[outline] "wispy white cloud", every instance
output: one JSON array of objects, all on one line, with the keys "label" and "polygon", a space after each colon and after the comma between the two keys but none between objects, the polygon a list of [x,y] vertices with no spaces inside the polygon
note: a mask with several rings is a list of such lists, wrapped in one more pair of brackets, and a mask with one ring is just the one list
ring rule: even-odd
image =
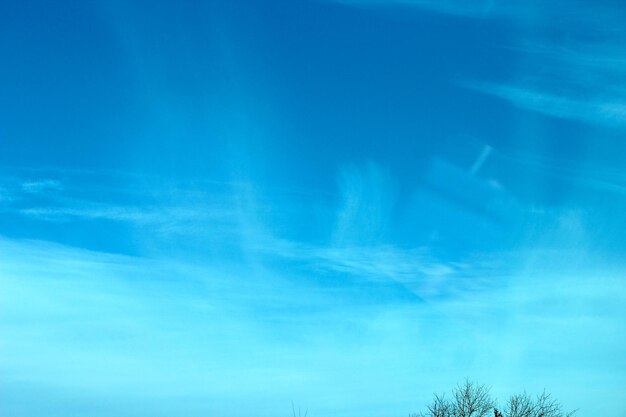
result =
[{"label": "wispy white cloud", "polygon": [[575,1],[565,7],[558,1],[538,1],[516,2],[494,1],[471,2],[452,0],[437,1],[423,0],[341,0],[342,3],[361,6],[381,7],[399,6],[420,8],[444,14],[462,16],[472,19],[499,19],[508,22],[513,32],[514,46],[501,41],[501,47],[518,54],[517,75],[509,80],[495,82],[486,80],[461,84],[474,90],[505,100],[519,108],[559,118],[622,129],[626,124],[626,62],[622,52],[626,43],[626,33],[622,28],[626,13],[625,9],[607,2]]},{"label": "wispy white cloud", "polygon": [[[361,7],[415,7],[439,13],[471,18],[488,19],[506,19],[527,22],[538,25],[546,24],[550,18],[558,20],[566,19],[570,20],[579,18],[578,13],[590,9],[588,1],[574,1],[569,8],[565,8],[557,1],[538,1],[534,0],[521,2],[516,2],[496,0],[484,0],[472,2],[461,0],[333,0],[343,4]],[[598,16],[598,8],[596,7],[595,11]]]},{"label": "wispy white cloud", "polygon": [[[274,266],[252,272],[246,265],[212,266],[165,260],[152,260],[81,250],[43,242],[0,239],[0,243],[0,285],[0,329],[7,339],[0,347],[3,381],[16,389],[20,380],[44,387],[67,387],[74,394],[94,397],[118,395],[132,402],[148,398],[160,404],[159,397],[184,395],[204,404],[213,400],[266,397],[259,415],[273,415],[294,397],[317,412],[340,408],[353,411],[362,407],[408,412],[420,406],[432,390],[446,389],[466,374],[496,384],[504,390],[518,391],[515,381],[524,380],[524,388],[536,391],[548,386],[571,407],[590,408],[582,395],[590,380],[603,390],[603,398],[624,387],[625,381],[608,381],[605,374],[614,374],[624,365],[614,361],[626,342],[622,335],[626,295],[621,266],[597,268],[578,254],[555,251],[517,252],[501,259],[516,266],[495,285],[466,288],[449,297],[431,297],[428,303],[398,303],[390,299],[365,306],[300,276],[332,270],[340,274],[375,276],[417,286],[413,275],[461,279],[463,269],[471,282],[482,273],[502,272],[500,266],[468,262],[456,265],[433,264],[424,252],[384,248],[300,248],[296,255],[319,268],[285,270]],[[559,392],[559,376],[568,375],[568,392]]]},{"label": "wispy white cloud", "polygon": [[356,242],[362,245],[367,245],[381,240],[384,236],[385,229],[390,222],[395,202],[395,194],[394,185],[390,175],[377,165],[370,163],[364,167],[350,166],[341,170],[338,176],[339,188],[341,199],[341,205],[338,211],[336,225],[333,234],[334,244],[339,246]]},{"label": "wispy white cloud", "polygon": [[[164,260],[148,260],[76,249],[43,242],[10,240],[1,238],[0,280],[3,290],[0,300],[0,329],[6,338],[0,349],[1,382],[16,390],[20,382],[28,386],[63,387],[76,396],[100,397],[113,395],[133,402],[148,398],[160,404],[160,397],[185,396],[207,404],[219,399],[265,398],[267,410],[260,409],[260,415],[274,415],[294,398],[307,401],[307,406],[320,410],[350,406],[364,391],[370,393],[368,406],[395,404],[371,382],[374,375],[388,379],[390,386],[401,388],[396,394],[408,399],[410,393],[397,378],[407,359],[397,355],[399,345],[414,337],[397,333],[410,328],[402,313],[415,314],[392,303],[370,307],[354,305],[295,278],[291,272],[288,281],[279,270],[251,272],[246,265],[235,267],[196,266]],[[327,383],[338,378],[344,388],[339,392]],[[375,354],[379,364],[370,363]]]},{"label": "wispy white cloud", "polygon": [[234,210],[233,195],[241,188],[241,184],[205,183],[183,186],[171,185],[159,178],[141,177],[132,174],[100,172],[53,172],[56,176],[46,177],[50,172],[34,171],[25,173],[21,172],[0,176],[0,185],[4,191],[0,206],[0,213],[17,214],[28,218],[45,222],[66,223],[81,221],[102,220],[125,223],[140,227],[149,227],[153,232],[168,233],[185,233],[203,226],[220,224],[231,227],[237,220]]},{"label": "wispy white cloud", "polygon": [[26,192],[33,193],[37,193],[44,192],[50,190],[58,190],[62,188],[62,184],[60,180],[46,179],[35,181],[25,181],[21,183],[21,188]]},{"label": "wispy white cloud", "polygon": [[[371,284],[393,284],[416,296],[419,301],[431,301],[465,292],[483,291],[495,285],[501,285],[508,277],[503,253],[492,258],[474,259],[464,259],[456,261],[442,260],[431,254],[428,248],[400,248],[392,245],[356,246],[312,246],[273,238],[259,241],[256,249],[268,256],[281,257],[304,264],[313,273],[333,273],[339,280],[343,275],[355,278]],[[493,273],[497,268],[499,272],[497,279]]]},{"label": "wispy white cloud", "polygon": [[[260,271],[275,260],[296,262],[312,273],[321,273],[356,278],[366,283],[396,285],[423,300],[433,300],[466,292],[482,291],[494,285],[501,285],[510,274],[503,253],[486,256],[474,256],[443,259],[434,255],[429,247],[397,246],[386,234],[386,230],[394,221],[396,187],[390,174],[374,163],[352,165],[338,171],[338,190],[333,217],[326,219],[335,226],[329,229],[328,241],[315,243],[283,238],[267,224],[263,212],[266,205],[251,185],[223,186],[217,189],[204,186],[165,191],[158,188],[149,191],[159,197],[141,205],[121,203],[117,197],[132,193],[134,200],[146,190],[128,190],[124,184],[115,192],[107,191],[108,201],[103,201],[99,193],[83,195],[79,179],[67,176],[64,186],[42,189],[42,193],[53,196],[52,201],[42,205],[38,201],[29,207],[5,205],[4,210],[44,222],[67,223],[101,220],[126,223],[135,227],[135,239],[139,237],[149,245],[170,248],[175,240],[183,257],[195,252],[216,251],[224,256],[223,248],[233,246],[228,250],[243,253],[248,264],[256,263]],[[448,189],[456,188],[460,178],[476,176],[476,172],[456,171],[439,161],[432,173],[439,185]],[[483,180],[471,177],[472,182],[464,182],[460,195],[471,194],[481,204],[495,204],[481,199],[506,198],[498,189],[496,195],[483,195]],[[282,201],[280,206],[288,206],[294,202]],[[280,211],[285,208],[274,205],[271,209]],[[67,189],[74,191],[75,195],[67,196]],[[499,277],[492,275],[495,270],[499,271]],[[18,187],[17,195],[25,192]],[[89,185],[90,191],[99,186]],[[165,252],[173,255],[172,248]]]},{"label": "wispy white cloud", "polygon": [[[150,203],[134,203],[146,189],[91,194],[80,191],[86,185],[69,176],[61,189],[40,190],[55,197],[46,205],[7,206],[48,222],[106,219],[139,226],[151,241],[161,239],[168,251],[148,258],[108,254],[43,242],[0,238],[0,331],[8,341],[0,345],[0,384],[8,385],[19,397],[20,383],[50,391],[51,387],[64,387],[87,398],[118,397],[137,404],[148,399],[164,406],[163,397],[185,396],[200,404],[259,399],[259,415],[275,415],[294,398],[318,413],[340,409],[360,415],[386,409],[399,414],[417,409],[433,389],[444,390],[467,374],[509,389],[512,377],[524,380],[528,390],[559,386],[556,375],[568,373],[570,393],[555,393],[573,407],[584,407],[579,398],[591,378],[609,394],[625,386],[623,380],[607,382],[621,364],[603,359],[618,352],[626,342],[617,332],[626,316],[621,265],[600,268],[579,243],[587,241],[585,217],[566,211],[553,215],[540,227],[543,245],[564,241],[573,247],[519,247],[498,253],[469,253],[444,257],[427,246],[399,245],[384,234],[388,223],[394,221],[396,186],[390,174],[379,166],[371,164],[339,170],[337,195],[329,204],[327,240],[309,241],[285,237],[262,215],[267,204],[260,190],[251,185],[214,189],[198,186],[151,189]],[[473,194],[472,184],[480,188],[482,170],[454,170],[441,162],[426,177],[442,186],[455,187],[455,177]],[[178,256],[171,256],[172,247],[203,235],[211,235],[222,246],[233,244],[246,256],[230,258],[212,254],[202,240]],[[169,228],[179,234],[155,237],[153,230]],[[281,211],[294,202],[278,199],[272,208]],[[392,285],[414,298],[383,291]],[[190,415],[207,414],[210,410],[199,405]],[[14,190],[23,202],[28,193],[16,186]],[[498,163],[499,153],[493,151],[488,163]],[[581,343],[580,334],[594,343]]]},{"label": "wispy white cloud", "polygon": [[579,163],[575,164],[558,161],[553,158],[548,158],[537,155],[525,153],[507,153],[497,152],[495,158],[500,160],[505,164],[514,164],[522,169],[532,172],[537,172],[564,180],[571,184],[575,184],[588,189],[603,191],[615,195],[626,196],[626,169],[620,166],[602,166],[594,164],[584,163]]},{"label": "wispy white cloud", "polygon": [[626,102],[617,100],[615,101],[597,98],[568,97],[547,92],[543,90],[535,89],[514,85],[486,83],[471,83],[466,85],[474,90],[503,99],[522,109],[529,110],[560,118],[576,120],[590,123],[615,127],[626,127]]},{"label": "wispy white cloud", "polygon": [[[546,27],[552,25],[577,24],[584,25],[585,29],[598,30],[605,33],[621,29],[616,25],[624,13],[609,2],[593,2],[586,0],[577,0],[570,3],[568,7],[563,7],[560,2],[551,0],[543,1],[538,0],[520,1],[485,0],[470,2],[461,0],[327,0],[349,5],[363,7],[412,7],[424,9],[444,14],[448,14],[473,18],[486,18],[505,19],[538,27]],[[602,26],[608,21],[614,24],[610,26]]]},{"label": "wispy white cloud", "polygon": [[206,220],[220,221],[233,220],[232,212],[224,208],[207,206],[190,208],[186,206],[175,207],[160,207],[116,206],[107,204],[97,205],[87,202],[78,202],[79,204],[67,207],[44,207],[19,209],[18,213],[34,218],[47,221],[64,222],[79,220],[106,220],[132,223],[138,225],[162,225],[178,223],[182,225],[187,222],[194,221],[199,223]]},{"label": "wispy white cloud", "polygon": [[530,36],[521,39],[513,49],[524,56],[523,65],[520,69],[522,80],[534,80],[530,83],[521,81],[514,85],[485,84],[482,91],[507,100],[518,106],[553,116],[571,119],[593,124],[623,128],[626,123],[626,62],[621,51],[626,40],[626,32],[612,30],[620,27],[620,10],[615,10],[612,16],[600,14],[602,18],[598,21],[598,14],[589,9],[589,18],[582,17],[581,26],[588,26],[600,32],[595,40],[581,39],[575,36],[571,39],[547,40]]}]

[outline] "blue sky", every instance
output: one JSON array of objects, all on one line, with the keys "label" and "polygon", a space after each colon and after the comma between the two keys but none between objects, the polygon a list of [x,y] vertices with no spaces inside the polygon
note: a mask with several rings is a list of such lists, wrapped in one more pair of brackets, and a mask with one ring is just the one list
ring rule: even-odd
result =
[{"label": "blue sky", "polygon": [[162,1],[3,1],[0,6],[0,367],[1,414],[7,416],[205,416],[290,415],[292,402],[313,416],[359,416],[402,415],[419,410],[435,392],[447,390],[466,377],[492,385],[492,393],[502,399],[513,393],[549,391],[580,416],[626,416],[622,397],[626,389],[626,141],[626,30],[626,6],[612,1],[552,1],[360,0],[160,2]]}]

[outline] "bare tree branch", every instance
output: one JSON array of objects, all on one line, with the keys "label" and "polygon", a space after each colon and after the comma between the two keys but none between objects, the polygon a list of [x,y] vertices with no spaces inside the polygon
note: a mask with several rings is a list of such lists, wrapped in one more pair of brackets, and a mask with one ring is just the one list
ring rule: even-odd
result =
[{"label": "bare tree branch", "polygon": [[433,401],[426,407],[426,411],[411,415],[408,417],[484,417],[493,412],[494,417],[573,417],[576,411],[564,412],[560,403],[553,399],[550,394],[544,392],[538,395],[535,399],[526,393],[514,395],[510,397],[502,411],[495,408],[496,402],[491,398],[489,386],[478,384],[467,380],[454,389],[450,400],[446,399],[445,395],[435,395]]}]

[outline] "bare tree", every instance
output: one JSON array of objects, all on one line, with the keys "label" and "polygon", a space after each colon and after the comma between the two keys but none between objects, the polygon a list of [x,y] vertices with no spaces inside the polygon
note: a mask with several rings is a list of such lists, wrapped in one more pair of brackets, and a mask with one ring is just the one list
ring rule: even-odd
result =
[{"label": "bare tree", "polygon": [[488,386],[476,384],[467,380],[465,383],[460,385],[454,389],[451,400],[447,400],[444,395],[435,395],[433,400],[427,407],[427,411],[409,416],[412,417],[484,417],[493,409],[494,403],[490,397]]},{"label": "bare tree", "polygon": [[563,412],[560,404],[544,391],[543,393],[537,396],[536,400],[533,400],[529,395],[525,393],[512,396],[508,401],[504,416],[507,417],[570,417],[574,415],[576,411]]},{"label": "bare tree", "polygon": [[526,393],[510,396],[502,412],[495,407],[495,401],[490,397],[489,387],[466,380],[464,384],[459,385],[454,389],[450,400],[446,399],[445,395],[435,395],[433,400],[426,408],[426,412],[410,415],[410,417],[484,417],[493,412],[494,417],[572,417],[576,411],[564,412],[561,405],[549,395],[545,391],[534,399]]},{"label": "bare tree", "polygon": [[509,400],[505,409],[505,415],[508,417],[534,417],[535,405],[531,397],[525,393],[511,396]]},{"label": "bare tree", "polygon": [[552,398],[550,394],[549,394],[544,391],[542,394],[538,395],[536,400],[534,404],[534,414],[532,414],[532,417],[570,417],[574,415],[576,411],[562,412],[562,406],[556,400]]},{"label": "bare tree", "polygon": [[410,417],[450,417],[454,416],[453,411],[452,403],[445,398],[445,394],[440,396],[435,393],[433,401],[427,406],[427,411],[416,414],[410,415]]},{"label": "bare tree", "polygon": [[305,412],[304,416],[302,416],[301,410],[300,406],[298,409],[298,413],[296,416],[295,406],[292,400],[292,407],[293,417],[307,417],[308,413],[308,408]]},{"label": "bare tree", "polygon": [[468,380],[466,380],[464,384],[458,386],[454,392],[454,417],[483,417],[490,413],[495,404],[491,398],[489,392],[489,388],[485,385],[476,384]]}]

